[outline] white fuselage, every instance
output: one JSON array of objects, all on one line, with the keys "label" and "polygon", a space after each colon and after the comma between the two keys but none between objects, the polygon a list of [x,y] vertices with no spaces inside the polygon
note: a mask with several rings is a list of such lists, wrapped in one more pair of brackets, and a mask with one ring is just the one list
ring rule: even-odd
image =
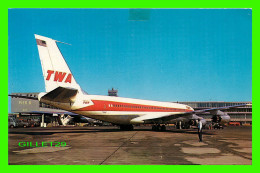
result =
[{"label": "white fuselage", "polygon": [[180,114],[180,113],[193,111],[193,109],[187,105],[175,103],[144,100],[119,97],[109,96],[92,95],[82,94],[78,94],[72,99],[71,103],[64,103],[47,101],[41,100],[41,101],[59,108],[88,117],[117,124],[132,124],[130,121],[135,118],[146,115],[155,116],[159,114]]}]

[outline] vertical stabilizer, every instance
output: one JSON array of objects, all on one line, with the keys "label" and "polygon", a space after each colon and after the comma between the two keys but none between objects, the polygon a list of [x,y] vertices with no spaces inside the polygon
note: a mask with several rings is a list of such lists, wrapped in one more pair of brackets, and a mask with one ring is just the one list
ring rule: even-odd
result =
[{"label": "vertical stabilizer", "polygon": [[56,43],[57,41],[50,38],[45,37],[38,35],[35,34],[35,36],[39,53],[42,68],[45,85],[46,92],[49,92],[60,86],[62,87],[78,89],[80,91],[82,90],[81,89],[74,78],[70,70],[59,49]]}]

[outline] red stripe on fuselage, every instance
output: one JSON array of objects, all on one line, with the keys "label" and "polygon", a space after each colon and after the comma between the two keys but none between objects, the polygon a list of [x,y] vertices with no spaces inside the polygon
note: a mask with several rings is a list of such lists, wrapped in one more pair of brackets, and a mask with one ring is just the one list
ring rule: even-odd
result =
[{"label": "red stripe on fuselage", "polygon": [[147,105],[136,104],[119,102],[110,101],[96,100],[92,100],[92,101],[94,104],[95,105],[87,106],[73,111],[120,111],[139,112],[189,112],[193,110],[188,109],[184,109],[168,107],[157,106]]}]

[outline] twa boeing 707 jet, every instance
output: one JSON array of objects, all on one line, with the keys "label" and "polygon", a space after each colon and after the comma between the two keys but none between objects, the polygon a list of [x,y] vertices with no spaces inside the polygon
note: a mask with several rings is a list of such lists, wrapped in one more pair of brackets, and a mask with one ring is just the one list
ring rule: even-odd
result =
[{"label": "twa boeing 707 jet", "polygon": [[62,55],[57,45],[58,41],[45,37],[39,35],[35,35],[36,41],[38,48],[42,69],[46,92],[40,93],[38,97],[39,101],[56,107],[64,110],[95,119],[109,122],[120,126],[120,130],[132,130],[134,124],[142,124],[146,123],[153,124],[152,129],[155,130],[165,130],[165,124],[175,121],[182,120],[186,120],[187,124],[196,120],[200,119],[204,125],[206,122],[204,119],[196,115],[195,113],[210,112],[215,120],[219,123],[229,121],[230,117],[225,113],[219,110],[234,107],[243,106],[241,105],[209,109],[195,111],[192,107],[182,104],[167,102],[152,101],[146,100],[128,98],[109,96],[91,95],[84,92],[74,77]]}]

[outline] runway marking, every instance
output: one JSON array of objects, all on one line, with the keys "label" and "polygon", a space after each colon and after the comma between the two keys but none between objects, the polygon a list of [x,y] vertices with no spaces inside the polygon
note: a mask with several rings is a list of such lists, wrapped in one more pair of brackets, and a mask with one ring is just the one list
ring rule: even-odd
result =
[{"label": "runway marking", "polygon": [[123,141],[123,145],[122,143],[114,152],[111,153],[113,154],[110,155],[99,164],[100,165],[101,165],[106,161],[113,155],[124,145],[132,139],[138,132],[137,130],[129,139],[124,142]]}]

